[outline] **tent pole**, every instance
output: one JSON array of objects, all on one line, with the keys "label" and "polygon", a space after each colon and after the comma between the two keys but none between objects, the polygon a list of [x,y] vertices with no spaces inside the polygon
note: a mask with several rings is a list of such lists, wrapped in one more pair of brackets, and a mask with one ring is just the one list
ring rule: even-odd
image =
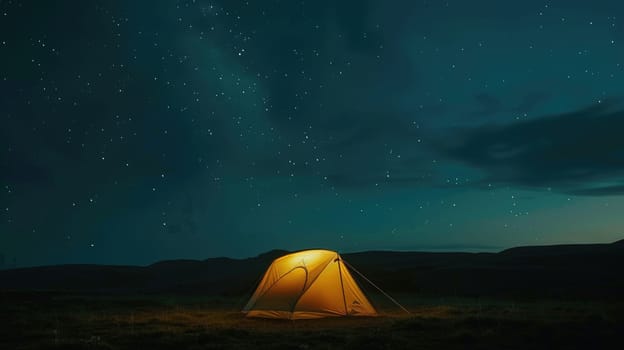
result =
[{"label": "tent pole", "polygon": [[411,312],[408,310],[397,301],[385,292],[379,287],[371,281],[365,276],[346,261],[343,258],[342,260],[346,265],[360,276],[375,288],[379,291],[396,305],[402,309],[402,310],[411,315]]}]

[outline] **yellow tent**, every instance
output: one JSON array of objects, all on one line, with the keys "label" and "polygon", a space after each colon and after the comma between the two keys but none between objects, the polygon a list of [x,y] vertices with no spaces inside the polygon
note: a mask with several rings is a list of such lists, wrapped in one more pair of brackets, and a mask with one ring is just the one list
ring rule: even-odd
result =
[{"label": "yellow tent", "polygon": [[273,261],[266,272],[254,293],[243,310],[249,317],[301,319],[317,318],[335,316],[377,316],[376,311],[365,296],[345,266],[339,254],[335,252],[326,250],[307,250],[286,255]]}]

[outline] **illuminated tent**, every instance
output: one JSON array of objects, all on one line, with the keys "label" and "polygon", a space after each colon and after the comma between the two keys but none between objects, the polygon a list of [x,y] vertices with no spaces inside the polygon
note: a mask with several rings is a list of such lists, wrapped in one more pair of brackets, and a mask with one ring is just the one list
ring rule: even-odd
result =
[{"label": "illuminated tent", "polygon": [[254,293],[243,310],[249,317],[297,319],[304,319],[337,316],[374,316],[378,314],[356,283],[338,253],[326,250],[307,250],[286,255],[277,259],[270,265]]}]

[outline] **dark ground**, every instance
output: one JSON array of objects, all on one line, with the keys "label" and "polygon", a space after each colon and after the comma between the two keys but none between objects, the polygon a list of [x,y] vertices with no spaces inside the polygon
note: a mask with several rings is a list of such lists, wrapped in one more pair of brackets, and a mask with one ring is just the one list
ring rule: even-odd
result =
[{"label": "dark ground", "polygon": [[409,315],[387,307],[382,316],[374,318],[345,318],[290,321],[279,320],[247,319],[236,308],[241,298],[236,299],[163,296],[119,296],[113,297],[69,295],[54,293],[3,292],[0,307],[0,349],[279,349],[461,349],[465,348],[488,349],[587,349],[616,348],[624,331],[624,303],[617,302],[488,300],[463,298],[457,299],[411,299],[406,295],[400,296],[413,314]]}]

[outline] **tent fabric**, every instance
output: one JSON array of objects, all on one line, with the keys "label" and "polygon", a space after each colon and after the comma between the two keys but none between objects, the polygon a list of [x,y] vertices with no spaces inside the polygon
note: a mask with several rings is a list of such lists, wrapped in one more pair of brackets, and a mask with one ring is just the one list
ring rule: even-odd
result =
[{"label": "tent fabric", "polygon": [[307,250],[286,255],[275,260],[268,268],[254,293],[243,310],[249,317],[304,319],[337,316],[377,316],[376,311],[361,290],[349,272],[338,253],[327,250]]}]

